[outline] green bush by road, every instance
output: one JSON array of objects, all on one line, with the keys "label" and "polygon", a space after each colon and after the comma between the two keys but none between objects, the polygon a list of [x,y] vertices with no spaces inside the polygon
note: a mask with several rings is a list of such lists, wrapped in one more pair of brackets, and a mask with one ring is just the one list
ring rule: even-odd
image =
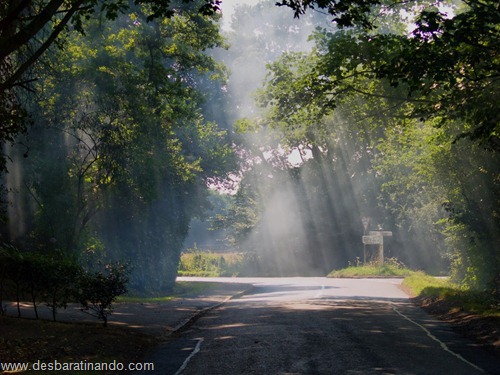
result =
[{"label": "green bush by road", "polygon": [[195,248],[181,255],[179,266],[178,275],[183,276],[214,277],[231,277],[240,275],[245,263],[245,255],[238,253],[216,253],[205,251],[201,251]]},{"label": "green bush by road", "polygon": [[390,259],[386,259],[383,265],[378,264],[378,262],[372,262],[364,264],[359,261],[355,264],[343,269],[332,271],[327,277],[404,277],[402,287],[411,295],[420,299],[445,304],[451,308],[459,309],[477,314],[500,317],[500,302],[497,295],[493,293],[485,291],[477,290],[465,287],[453,282],[447,277],[436,277],[428,275],[420,271],[413,271],[394,258]]},{"label": "green bush by road", "polygon": [[460,309],[477,314],[500,317],[500,302],[495,295],[489,292],[464,288],[446,278],[439,278],[427,275],[422,272],[416,272],[405,278],[402,285],[412,296],[418,297],[424,299],[431,299],[435,301],[441,301]]},{"label": "green bush by road", "polygon": [[351,264],[346,268],[332,271],[327,277],[400,277],[404,277],[410,275],[414,272],[406,267],[403,263],[399,262],[396,258],[390,258],[385,260],[384,264],[382,266],[377,262],[363,263],[358,260],[355,264]]}]

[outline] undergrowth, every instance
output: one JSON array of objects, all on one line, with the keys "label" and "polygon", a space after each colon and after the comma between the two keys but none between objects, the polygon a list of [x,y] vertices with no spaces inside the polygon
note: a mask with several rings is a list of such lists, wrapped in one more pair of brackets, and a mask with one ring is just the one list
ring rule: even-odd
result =
[{"label": "undergrowth", "polygon": [[178,272],[179,276],[217,277],[234,277],[240,275],[245,263],[245,257],[243,254],[234,252],[228,253],[216,253],[205,251],[200,251],[196,247],[181,255]]},{"label": "undergrowth", "polygon": [[476,290],[464,287],[452,282],[447,278],[438,278],[427,275],[422,272],[416,272],[405,278],[402,285],[412,296],[424,299],[429,299],[442,301],[453,305],[460,306],[461,309],[478,314],[500,316],[500,301],[497,300],[494,295],[486,291]]},{"label": "undergrowth", "polygon": [[379,277],[404,277],[410,275],[414,272],[408,268],[396,258],[391,258],[385,259],[384,264],[380,265],[378,261],[375,261],[367,263],[361,263],[358,257],[355,264],[350,263],[348,267],[340,270],[333,270],[327,277]]}]

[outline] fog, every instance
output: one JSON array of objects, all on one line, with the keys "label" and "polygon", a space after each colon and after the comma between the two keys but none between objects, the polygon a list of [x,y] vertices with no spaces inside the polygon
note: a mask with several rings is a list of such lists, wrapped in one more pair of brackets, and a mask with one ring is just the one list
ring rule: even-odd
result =
[{"label": "fog", "polygon": [[[279,143],[284,136],[275,129],[269,129],[261,122],[265,115],[256,104],[255,93],[264,83],[268,73],[267,64],[275,61],[285,52],[309,52],[314,47],[308,36],[318,27],[334,30],[327,17],[313,12],[297,21],[289,9],[277,7],[273,1],[234,6],[226,5],[224,31],[230,45],[229,50],[219,50],[212,52],[217,59],[227,65],[230,71],[223,121],[231,126],[241,119],[248,118],[262,127],[236,136],[245,151],[240,153],[241,159],[240,186],[235,185],[231,193],[252,198],[250,200],[240,199],[237,204],[250,205],[257,215],[257,220],[251,231],[235,241],[233,250],[252,254],[257,261],[248,272],[271,276],[308,275],[326,275],[329,271],[360,262],[366,253],[367,261],[378,260],[378,245],[362,245],[362,235],[371,230],[391,230],[395,236],[385,240],[385,257],[396,257],[407,265],[418,268],[441,269],[442,263],[434,244],[439,240],[429,235],[429,227],[410,226],[412,232],[402,231],[379,203],[380,193],[375,183],[376,173],[370,161],[375,155],[367,155],[382,134],[370,133],[370,123],[346,111],[339,110],[317,127],[324,127],[327,138],[322,140],[325,148],[318,148],[306,143],[296,145],[290,149]],[[196,222],[191,225],[190,243],[211,243],[206,237],[207,230]],[[370,222],[365,231],[360,217],[370,217]],[[358,104],[370,106],[358,98]]]},{"label": "fog", "polygon": [[[189,248],[217,251],[234,251],[247,254],[254,260],[246,273],[272,276],[321,275],[357,262],[367,249],[369,259],[376,259],[376,247],[363,245],[361,239],[365,232],[360,217],[371,218],[367,231],[379,229],[394,231],[394,237],[386,241],[386,257],[396,256],[410,266],[421,267],[438,264],[436,243],[444,240],[430,227],[443,212],[432,202],[402,219],[389,210],[407,205],[405,197],[396,202],[381,193],[384,171],[376,168],[376,145],[389,124],[374,104],[358,97],[312,124],[295,123],[272,127],[257,99],[267,80],[271,65],[287,53],[308,53],[315,47],[309,36],[319,27],[334,32],[329,16],[313,11],[296,20],[291,9],[276,6],[274,1],[223,2],[222,32],[229,47],[219,49],[217,27],[210,19],[203,27],[215,39],[194,37],[195,47],[184,41],[185,55],[178,57],[173,34],[187,31],[159,27],[125,14],[107,26],[89,21],[86,36],[78,35],[67,41],[71,47],[48,62],[71,66],[69,70],[39,72],[50,84],[40,79],[39,95],[29,102],[33,125],[28,136],[7,152],[10,156],[9,171],[3,178],[9,205],[5,208],[9,221],[2,228],[3,239],[22,248],[44,251],[63,250],[89,266],[115,260],[133,263],[132,286],[142,292],[174,285],[180,252]],[[376,131],[371,122],[356,115],[355,106],[366,108],[379,116]],[[224,76],[206,56],[212,56],[227,68],[227,82],[210,80],[210,74]],[[226,228],[213,231],[213,217],[226,215]],[[81,51],[100,50],[95,56]],[[238,160],[234,161],[231,146]]]},{"label": "fog", "polygon": [[[272,276],[299,275],[324,275],[334,268],[339,268],[362,255],[360,209],[354,195],[354,189],[345,176],[348,171],[327,157],[323,160],[314,160],[309,145],[301,145],[292,149],[283,148],[279,141],[282,137],[276,129],[264,129],[236,135],[245,151],[241,153],[242,159],[241,185],[238,194],[255,194],[257,201],[258,221],[249,234],[237,242],[234,250],[252,253],[258,261],[249,272]],[[215,51],[214,56],[229,67],[230,74],[227,86],[227,96],[224,121],[232,125],[239,119],[247,118],[257,122],[263,116],[255,101],[255,92],[262,87],[266,77],[268,63],[276,61],[284,52],[310,52],[314,44],[308,38],[317,27],[333,28],[326,16],[314,12],[298,20],[289,9],[276,7],[274,1],[266,1],[253,6],[241,5],[231,8],[231,22],[224,21],[224,29],[230,45],[228,50]],[[188,246],[194,242],[200,245],[203,241],[210,243],[198,222],[192,222]]]}]

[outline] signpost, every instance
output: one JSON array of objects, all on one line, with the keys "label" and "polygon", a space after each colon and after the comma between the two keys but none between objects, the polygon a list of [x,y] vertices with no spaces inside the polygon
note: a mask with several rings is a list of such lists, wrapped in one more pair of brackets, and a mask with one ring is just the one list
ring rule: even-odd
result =
[{"label": "signpost", "polygon": [[[366,235],[368,227],[370,220],[370,218],[366,216],[362,216],[361,219],[364,229],[364,233],[362,234]],[[363,239],[363,262],[365,265],[366,261],[366,244]]]},{"label": "signpost", "polygon": [[383,237],[376,235],[366,235],[362,237],[363,244],[373,245],[376,244],[380,244],[383,238]]},{"label": "signpost", "polygon": [[364,235],[362,238],[363,244],[366,245],[366,244],[373,245],[378,244],[379,246],[379,259],[380,265],[384,265],[384,256],[383,241],[383,237],[387,237],[392,236],[392,231],[369,231],[369,235]]},{"label": "signpost", "polygon": [[368,226],[370,219],[370,218],[364,216],[361,218],[362,222],[362,223],[364,227],[365,235],[366,233],[367,228],[368,230]]}]

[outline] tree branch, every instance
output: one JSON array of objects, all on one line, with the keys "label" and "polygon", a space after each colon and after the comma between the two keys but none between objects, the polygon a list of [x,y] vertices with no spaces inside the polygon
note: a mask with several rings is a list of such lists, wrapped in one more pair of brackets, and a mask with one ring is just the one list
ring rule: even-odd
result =
[{"label": "tree branch", "polygon": [[[64,0],[52,0],[47,5],[30,24],[25,27],[23,27],[15,34],[4,39],[0,39],[0,60],[4,59],[22,46],[28,43],[31,38],[35,35],[50,21],[54,14],[64,2]],[[83,2],[78,0],[77,4],[81,4]]]},{"label": "tree branch", "polygon": [[76,11],[79,9],[81,4],[83,4],[84,0],[78,0],[74,5],[66,14],[61,21],[60,21],[46,41],[22,64],[7,80],[0,84],[0,90],[5,90],[13,87],[16,83],[21,77],[40,57],[52,44],[59,35],[63,30],[66,25],[70,20]]}]

